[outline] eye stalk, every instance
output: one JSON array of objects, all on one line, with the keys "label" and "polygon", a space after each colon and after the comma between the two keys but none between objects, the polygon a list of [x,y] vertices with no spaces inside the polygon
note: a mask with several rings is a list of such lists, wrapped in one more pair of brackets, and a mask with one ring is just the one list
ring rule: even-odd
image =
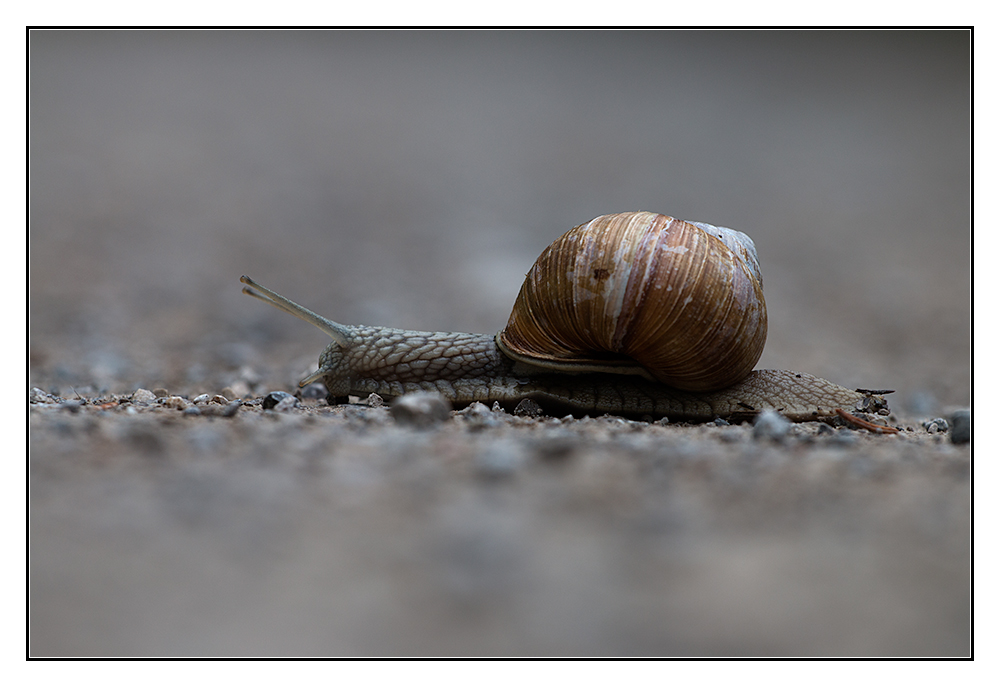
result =
[{"label": "eye stalk", "polygon": [[248,287],[243,289],[244,293],[274,306],[296,317],[314,325],[326,333],[336,342],[343,346],[347,346],[350,336],[350,328],[332,321],[317,314],[265,287],[245,275],[239,280]]}]

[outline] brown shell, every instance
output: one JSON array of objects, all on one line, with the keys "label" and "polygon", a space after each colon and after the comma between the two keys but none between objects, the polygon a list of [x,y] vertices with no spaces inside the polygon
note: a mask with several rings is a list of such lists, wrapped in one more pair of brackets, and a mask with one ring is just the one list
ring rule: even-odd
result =
[{"label": "brown shell", "polygon": [[731,230],[682,221],[661,214],[636,212],[600,216],[565,233],[545,250],[528,273],[505,329],[497,337],[498,346],[510,357],[535,365],[571,372],[594,370],[633,373],[637,363],[660,382],[676,388],[694,391],[721,389],[742,379],[754,368],[766,340],[766,310],[754,246],[747,236]]}]

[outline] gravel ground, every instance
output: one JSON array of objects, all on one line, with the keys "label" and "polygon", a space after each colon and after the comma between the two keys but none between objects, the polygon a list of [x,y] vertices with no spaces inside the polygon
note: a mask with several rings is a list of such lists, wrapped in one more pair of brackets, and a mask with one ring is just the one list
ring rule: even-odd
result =
[{"label": "gravel ground", "polygon": [[[30,653],[37,656],[124,655],[967,655],[970,651],[971,443],[952,443],[953,412],[971,407],[968,36],[961,33],[518,33],[32,32],[31,47],[28,436]],[[894,436],[803,422],[771,437],[747,425],[686,425],[604,418],[520,417],[476,405],[421,426],[363,400],[332,407],[312,395],[265,410],[263,398],[311,373],[326,342],[320,331],[240,294],[239,275],[245,274],[341,322],[489,333],[503,326],[524,273],[541,249],[566,229],[602,213],[646,209],[746,230],[758,242],[768,303],[770,337],[759,366],[804,370],[852,388],[892,388]]]}]

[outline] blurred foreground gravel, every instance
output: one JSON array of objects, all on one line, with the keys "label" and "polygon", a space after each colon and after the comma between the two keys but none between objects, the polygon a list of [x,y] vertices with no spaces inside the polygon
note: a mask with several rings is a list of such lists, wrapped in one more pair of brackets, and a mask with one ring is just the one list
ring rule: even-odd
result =
[{"label": "blurred foreground gravel", "polygon": [[667,425],[614,418],[525,418],[473,405],[423,429],[393,418],[388,407],[338,406],[307,400],[289,411],[263,410],[260,399],[237,405],[191,403],[177,397],[106,407],[39,398],[30,408],[33,522],[32,647],[40,655],[958,655],[969,652],[969,449],[910,422],[896,437],[810,423],[794,425],[783,439],[755,438],[752,426]]}]

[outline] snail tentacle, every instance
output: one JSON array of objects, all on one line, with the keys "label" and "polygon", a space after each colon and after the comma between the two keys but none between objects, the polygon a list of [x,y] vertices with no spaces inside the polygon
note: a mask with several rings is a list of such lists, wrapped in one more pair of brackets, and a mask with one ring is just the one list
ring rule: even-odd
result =
[{"label": "snail tentacle", "polygon": [[343,345],[349,337],[349,328],[321,316],[297,304],[257,283],[244,274],[239,281],[253,288],[244,288],[242,292],[272,305],[290,314],[314,325],[326,333],[337,342]]}]

